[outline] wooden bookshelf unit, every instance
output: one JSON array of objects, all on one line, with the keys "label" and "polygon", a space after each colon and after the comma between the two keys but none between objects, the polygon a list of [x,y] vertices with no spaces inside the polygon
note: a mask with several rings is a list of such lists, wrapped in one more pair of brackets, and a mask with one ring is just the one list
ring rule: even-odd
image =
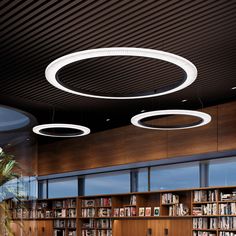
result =
[{"label": "wooden bookshelf unit", "polygon": [[[36,202],[26,201],[20,205],[12,204],[12,210],[13,224],[23,218],[26,235],[53,236],[158,236],[236,236],[236,186],[229,187],[216,187],[162,191],[150,192],[87,196],[64,199],[59,199],[37,200]],[[20,235],[17,230],[14,232],[16,236]]]}]

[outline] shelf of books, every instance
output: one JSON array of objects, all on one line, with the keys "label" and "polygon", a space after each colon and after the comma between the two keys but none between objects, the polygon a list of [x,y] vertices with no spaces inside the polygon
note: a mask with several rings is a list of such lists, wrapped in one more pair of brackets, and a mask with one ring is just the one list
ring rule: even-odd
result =
[{"label": "shelf of books", "polygon": [[214,188],[188,189],[167,191],[119,194],[95,196],[87,196],[65,199],[54,199],[31,201],[27,201],[23,203],[23,208],[21,204],[12,206],[12,213],[13,219],[38,220],[53,220],[53,236],[112,236],[114,225],[114,221],[135,220],[139,219],[144,220],[151,220],[155,219],[166,220],[180,220],[186,221],[192,231],[192,236],[236,236],[236,187],[216,187]]},{"label": "shelf of books", "polygon": [[53,236],[76,236],[77,212],[77,198],[72,198],[70,199],[51,199],[47,200],[27,201],[22,201],[19,203],[15,203],[13,202],[11,207],[12,209],[12,216],[13,220],[53,220]]},{"label": "shelf of books", "polygon": [[112,221],[110,218],[112,215],[112,198],[110,197],[100,197],[102,198],[96,197],[98,198],[93,198],[83,199],[80,201],[79,208],[81,213],[80,217],[80,221],[81,235],[84,236],[111,236],[112,234]]},{"label": "shelf of books", "polygon": [[192,207],[193,223],[193,236],[236,236],[236,188],[232,187],[226,188],[209,189],[201,190],[194,190],[193,193]]}]

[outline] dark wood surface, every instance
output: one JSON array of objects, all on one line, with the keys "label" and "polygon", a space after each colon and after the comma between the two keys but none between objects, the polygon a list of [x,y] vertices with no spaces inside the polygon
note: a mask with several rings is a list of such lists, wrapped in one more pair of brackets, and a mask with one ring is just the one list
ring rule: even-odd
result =
[{"label": "dark wood surface", "polygon": [[[163,159],[167,158],[178,157],[197,154],[201,154],[236,149],[236,102],[233,102],[208,108],[202,110],[212,115],[212,122],[204,127],[193,129],[174,131],[156,131],[143,129],[132,126],[127,126],[93,134],[84,137],[55,142],[50,144],[43,145],[39,147],[38,164],[38,174],[42,175],[95,168],[102,167]],[[188,118],[176,117],[176,119],[183,123],[189,120]],[[165,123],[168,122],[168,118],[162,118],[161,122]]]}]

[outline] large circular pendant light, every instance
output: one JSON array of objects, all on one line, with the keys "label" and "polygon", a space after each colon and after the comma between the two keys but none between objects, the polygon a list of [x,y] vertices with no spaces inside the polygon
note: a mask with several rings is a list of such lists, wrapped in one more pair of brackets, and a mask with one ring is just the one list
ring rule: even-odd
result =
[{"label": "large circular pendant light", "polygon": [[[191,62],[184,58],[180,56],[170,53],[162,51],[157,50],[140,48],[118,47],[112,48],[105,48],[86,50],[69,54],[61,57],[57,59],[48,65],[45,72],[46,79],[54,86],[59,89],[72,94],[84,96],[93,98],[112,99],[134,99],[147,98],[159,96],[169,94],[180,90],[185,88],[194,82],[197,76],[197,70],[195,66]],[[132,96],[125,96],[121,97],[117,96],[102,96],[88,93],[84,92],[76,91],[68,87],[61,83],[58,77],[58,71],[64,67],[72,63],[87,59],[101,57],[109,57],[111,56],[129,56],[150,58],[164,61],[169,62],[183,69],[185,73],[185,77],[183,78],[183,82],[179,85],[173,85],[173,87],[168,90],[157,92],[151,93],[146,95]]]},{"label": "large circular pendant light", "polygon": [[[189,110],[161,110],[157,111],[152,111],[144,113],[139,114],[133,117],[132,116],[131,123],[134,125],[138,127],[143,128],[155,130],[174,130],[187,129],[199,127],[208,124],[211,120],[211,116],[206,113],[197,111]],[[147,118],[160,116],[164,116],[167,115],[185,115],[200,118],[200,121],[195,122],[190,124],[173,126],[160,126],[145,124],[142,120]]]},{"label": "large circular pendant light", "polygon": [[[69,137],[75,137],[84,136],[90,133],[90,129],[84,126],[71,124],[55,123],[51,124],[45,124],[36,126],[33,128],[33,132],[39,135],[51,137],[64,137],[62,138]],[[64,134],[60,134],[56,133],[54,134],[49,131],[52,129],[59,129],[57,130],[64,129],[68,129],[73,131],[73,132]],[[77,132],[75,134],[74,130],[75,131]]]}]

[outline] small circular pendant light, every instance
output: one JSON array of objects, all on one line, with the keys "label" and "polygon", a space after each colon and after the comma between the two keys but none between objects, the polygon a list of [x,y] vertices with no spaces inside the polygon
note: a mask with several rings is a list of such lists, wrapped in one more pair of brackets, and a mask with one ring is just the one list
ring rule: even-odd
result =
[{"label": "small circular pendant light", "polygon": [[[120,47],[116,47],[112,48],[106,48],[94,49],[86,50],[69,54],[61,57],[55,60],[48,65],[45,72],[46,79],[54,86],[59,89],[72,94],[88,97],[94,98],[111,99],[134,99],[147,98],[170,94],[185,88],[194,82],[197,76],[197,70],[195,66],[191,62],[184,58],[180,56],[170,53],[162,51],[151,49],[138,48]],[[64,67],[72,63],[87,59],[101,57],[109,57],[112,56],[129,56],[150,58],[164,61],[169,62],[183,69],[185,73],[185,76],[182,83],[179,85],[173,85],[169,90],[165,90],[160,92],[151,92],[147,95],[129,96],[105,96],[82,92],[74,90],[68,87],[61,82],[58,77],[58,71]]]},{"label": "small circular pendant light", "polygon": [[[64,137],[62,138],[69,137],[76,137],[88,135],[90,133],[90,129],[84,126],[71,124],[58,123],[54,123],[52,124],[45,124],[36,126],[33,128],[33,132],[39,135],[51,137]],[[54,129],[60,130],[65,129],[73,131],[69,133],[64,134],[66,133],[61,134],[59,133],[52,134],[54,133],[49,131],[51,130],[56,130]]]},{"label": "small circular pendant light", "polygon": [[[202,112],[190,110],[161,110],[157,111],[152,111],[144,113],[139,114],[132,117],[131,122],[134,125],[141,128],[156,130],[177,130],[194,128],[206,125],[207,124],[211,121],[211,117],[209,114]],[[189,124],[184,125],[170,126],[159,126],[146,124],[141,120],[151,117],[161,116],[165,116],[166,115],[185,115],[200,118],[200,121]]]}]

